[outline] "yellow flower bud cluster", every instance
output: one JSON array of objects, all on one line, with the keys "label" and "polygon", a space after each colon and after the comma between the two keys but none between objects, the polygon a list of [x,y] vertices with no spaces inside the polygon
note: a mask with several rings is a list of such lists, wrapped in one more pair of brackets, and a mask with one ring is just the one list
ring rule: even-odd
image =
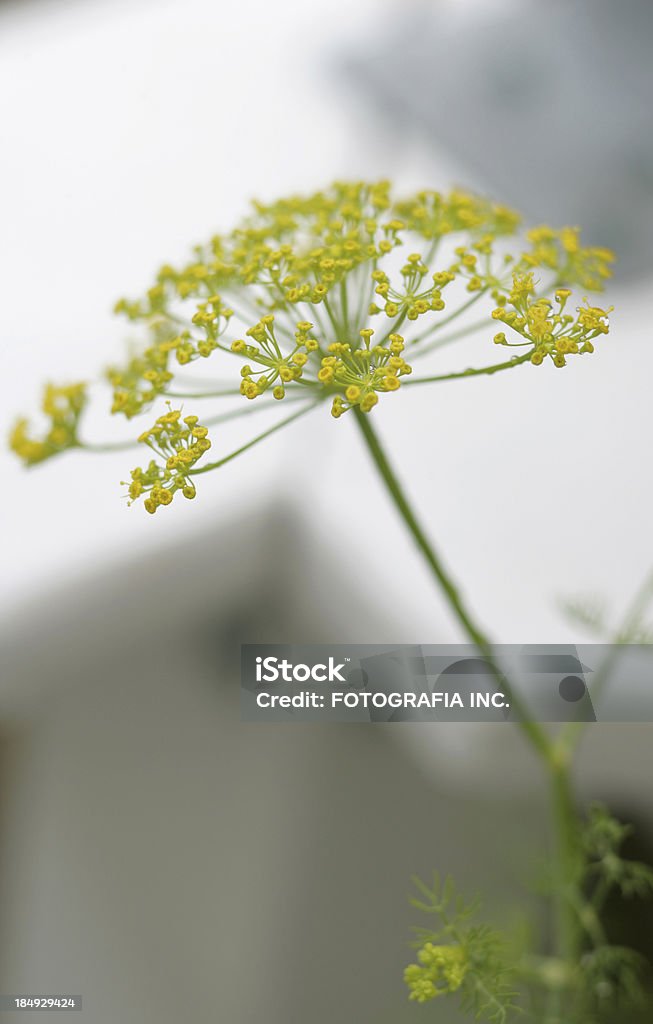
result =
[{"label": "yellow flower bud cluster", "polygon": [[271,388],[274,398],[279,400],[285,398],[285,385],[301,379],[311,352],[317,351],[319,347],[318,341],[309,335],[314,325],[307,321],[300,321],[296,326],[294,337],[294,345],[284,354],[275,334],[275,314],[265,314],[257,324],[247,330],[246,335],[250,340],[238,339],[231,344],[231,351],[257,364],[256,370],[247,362],[241,368],[241,379],[240,391],[247,399],[255,399]]},{"label": "yellow flower bud cluster", "polygon": [[[412,320],[444,310],[441,289],[459,273],[467,277],[470,292],[477,286],[476,255],[463,249],[454,271],[442,270],[424,287],[430,261],[420,251],[408,252],[395,287],[379,264],[395,249],[414,239],[431,242],[447,234],[468,231],[478,252],[487,252],[492,238],[515,229],[519,216],[480,197],[454,190],[448,197],[435,192],[422,192],[408,202],[394,202],[389,181],[371,182],[335,182],[330,188],[307,196],[292,196],[270,204],[253,203],[253,213],[229,234],[214,236],[206,246],[195,247],[192,261],[178,270],[166,263],[142,301],[120,300],[116,308],[132,320],[157,325],[187,320],[191,335],[183,334],[175,352],[180,364],[212,351],[232,312],[228,296],[249,292],[249,306],[259,305],[263,315],[282,311],[293,320],[296,306],[328,307],[323,325],[337,333],[355,333],[365,325],[364,313],[383,312],[391,319]],[[112,369],[110,378],[114,386],[114,409],[133,416],[169,384],[167,338],[130,362],[124,370]],[[205,328],[204,347],[195,338],[194,327]],[[216,317],[223,318],[217,331],[211,327]],[[368,291],[372,293],[367,303],[358,302]]]},{"label": "yellow flower bud cluster", "polygon": [[[505,304],[496,308],[492,313],[492,317],[506,325],[534,347],[529,360],[535,365],[541,365],[548,356],[557,367],[565,367],[567,355],[591,353],[594,349],[593,341],[600,335],[609,333],[609,314],[613,308],[604,309],[587,305],[578,307],[575,316],[565,311],[569,299],[572,293],[570,289],[560,288],[555,291],[554,302],[546,298],[534,298],[536,286],[532,273],[513,274],[513,285]],[[494,337],[496,344],[509,345],[505,333],[501,332]]]},{"label": "yellow flower bud cluster", "polygon": [[145,469],[138,467],[131,471],[131,481],[127,484],[130,503],[145,494],[144,507],[152,515],[158,507],[170,504],[178,491],[187,499],[195,498],[196,490],[189,474],[197,462],[211,446],[207,428],[199,424],[198,417],[190,415],[181,420],[181,411],[169,408],[168,412],[157,419],[154,425],[139,437],[139,441],[148,445],[158,458],[151,460]]},{"label": "yellow flower bud cluster", "polygon": [[428,942],[418,951],[417,958],[420,964],[411,964],[404,970],[404,979],[410,991],[409,998],[419,1003],[425,1003],[440,995],[452,993],[458,990],[464,981],[469,965],[465,949],[459,945],[436,945]]},{"label": "yellow flower bud cluster", "polygon": [[[336,182],[324,190],[267,203],[253,202],[251,212],[232,230],[193,248],[190,260],[178,268],[165,263],[142,300],[121,299],[116,308],[140,328],[142,336],[123,365],[111,367],[105,375],[112,389],[111,411],[132,419],[161,396],[209,398],[240,394],[249,401],[269,393],[276,400],[307,397],[307,406],[329,398],[335,419],[354,407],[368,414],[385,393],[397,391],[418,358],[480,326],[459,321],[452,331],[438,332],[475,304],[507,329],[494,334],[497,345],[521,346],[524,352],[510,361],[470,371],[475,375],[548,358],[561,367],[569,355],[592,351],[595,338],[607,332],[609,311],[586,303],[567,313],[572,287],[600,291],[611,272],[612,254],[606,249],[582,247],[577,228],[535,228],[508,253],[502,236],[515,235],[520,219],[512,210],[471,193],[420,191],[405,199],[394,198],[389,182]],[[148,512],[170,501],[175,492],[195,494],[187,471],[209,441],[192,433],[201,428],[168,412],[140,439],[165,458],[163,468],[155,461],[131,474],[130,498],[146,495]],[[38,462],[76,444],[83,394],[79,385],[51,391],[47,409],[56,408],[50,430],[42,440],[34,440],[25,419],[15,424],[10,445],[26,462]],[[211,381],[203,393],[197,380],[185,375],[188,365],[215,354],[237,379]],[[463,375],[457,373],[419,377],[422,384]],[[374,346],[372,323],[383,324]]]},{"label": "yellow flower bud cluster", "polygon": [[454,190],[447,196],[431,191],[421,191],[412,197],[397,203],[394,208],[396,215],[404,221],[406,229],[428,239],[436,239],[448,234],[467,231],[488,233],[495,237],[512,233],[519,227],[520,217],[516,212],[502,205],[493,203],[484,198],[458,190]]},{"label": "yellow flower bud cluster", "polygon": [[524,266],[533,266],[545,268],[554,272],[558,283],[566,285],[576,285],[591,291],[601,291],[612,274],[612,268],[615,258],[614,253],[609,249],[597,247],[582,247],[580,241],[580,229],[575,227],[565,227],[557,230],[547,226],[539,226],[527,232],[527,238],[531,245],[531,249],[521,257]]},{"label": "yellow flower bud cluster", "polygon": [[173,359],[180,367],[191,363],[200,358],[207,358],[219,345],[219,339],[226,329],[233,311],[225,305],[219,295],[212,295],[204,302],[198,303],[190,321],[201,333],[200,338],[193,335],[192,328],[178,332],[171,330],[172,320],[160,307],[149,312],[149,307],[134,309],[124,300],[117,304],[117,309],[128,312],[130,319],[147,319],[150,315],[154,318],[149,322],[150,342],[142,352],[132,357],[124,367],[109,367],[106,376],[113,389],[112,413],[123,413],[128,419],[139,414],[164,392],[174,375],[170,365]]},{"label": "yellow flower bud cluster", "polygon": [[40,439],[36,438],[31,434],[28,420],[21,418],[15,424],[10,434],[9,442],[11,450],[27,465],[35,464],[70,448],[77,447],[79,443],[77,435],[79,420],[87,400],[85,383],[77,383],[64,386],[47,385],[44,391],[41,407],[42,411],[49,420],[49,427]]},{"label": "yellow flower bud cluster", "polygon": [[368,315],[375,315],[383,312],[391,320],[401,317],[413,321],[432,311],[442,311],[445,307],[441,292],[442,287],[454,280],[455,275],[446,270],[432,275],[433,284],[423,285],[423,280],[430,271],[419,253],[410,253],[400,271],[403,281],[402,288],[393,287],[389,275],[381,269],[374,270],[370,276],[375,285],[374,292],[383,305],[382,309],[375,300],[368,306]]},{"label": "yellow flower bud cluster", "polygon": [[399,390],[401,377],[411,373],[413,368],[403,359],[404,337],[394,333],[389,335],[387,345],[371,346],[372,329],[368,328],[359,331],[363,343],[353,346],[349,343],[337,342],[328,346],[329,355],[323,357],[317,377],[319,382],[329,389],[337,388],[340,392],[334,396],[331,410],[333,418],[338,418],[351,408],[356,407],[366,414],[378,403],[378,394]]},{"label": "yellow flower bud cluster", "polygon": [[390,182],[381,181],[371,184],[360,182],[335,182],[330,189],[307,196],[293,196],[268,205],[254,203],[255,215],[234,233],[235,246],[231,249],[232,267],[245,283],[270,280],[275,292],[274,308],[283,308],[303,302],[320,305],[332,289],[361,264],[377,261],[399,244],[397,225],[386,215],[391,206]]},{"label": "yellow flower bud cluster", "polygon": [[[605,250],[581,248],[578,230],[538,228],[529,233],[530,250],[495,257],[494,241],[517,230],[520,217],[506,207],[457,189],[446,195],[424,190],[404,200],[395,200],[388,182],[337,182],[321,192],[284,198],[272,203],[254,202],[252,212],[231,233],[214,236],[206,245],[194,247],[192,260],[177,270],[166,263],[142,301],[121,300],[117,308],[133,320],[144,320],[156,337],[123,368],[112,368],[108,375],[114,390],[112,410],[133,417],[169,388],[174,376],[187,364],[218,349],[241,355],[240,392],[250,401],[268,392],[282,400],[290,388],[333,390],[345,375],[343,367],[329,379],[330,345],[349,345],[355,363],[369,359],[369,348],[358,341],[373,316],[389,320],[386,337],[419,320],[417,339],[404,329],[407,348],[436,325],[445,308],[443,293],[455,282],[471,295],[470,302],[488,292],[501,309],[526,299],[539,303],[533,272],[537,266],[553,272],[554,278],[601,285],[609,270],[610,254]],[[344,388],[362,386],[361,408],[372,407],[380,390],[378,373],[363,385],[348,378],[333,409],[336,416],[351,405]],[[533,339],[550,333],[537,304],[530,314],[516,312],[532,325]],[[462,235],[462,242],[449,247],[453,257],[433,267],[436,248],[443,239]],[[229,341],[220,341],[233,316],[238,325]],[[395,390],[400,374],[382,375],[395,378],[384,390]],[[311,323],[303,334],[296,325]],[[552,359],[563,354],[554,346]]]}]

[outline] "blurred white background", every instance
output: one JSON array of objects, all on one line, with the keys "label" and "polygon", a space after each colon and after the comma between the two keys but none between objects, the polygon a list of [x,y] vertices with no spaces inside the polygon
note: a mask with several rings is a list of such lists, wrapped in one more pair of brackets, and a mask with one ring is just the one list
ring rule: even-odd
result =
[{"label": "blurred white background", "polygon": [[[191,244],[234,222],[251,198],[319,187],[335,176],[393,176],[400,188],[469,183],[469,175],[431,140],[410,131],[390,132],[339,71],[342,54],[354,63],[386,21],[430,8],[436,17],[457,18],[462,29],[506,5],[332,0],[224,3],[172,2],[7,5],[0,10],[0,100],[3,129],[0,270],[4,284],[0,321],[3,398],[0,413],[3,436],[17,415],[36,410],[42,381],[86,378],[122,354],[126,326],[110,312],[116,297],[141,293],[160,262],[183,259]],[[613,329],[597,353],[558,372],[550,367],[408,391],[382,403],[374,416],[425,521],[494,637],[503,641],[549,641],[571,637],[554,604],[558,594],[594,589],[625,601],[650,564],[650,390],[653,350],[647,338],[650,276],[635,289],[612,287]],[[199,499],[151,517],[125,504],[120,485],[135,459],[131,453],[97,456],[69,455],[27,472],[3,451],[1,607],[6,610],[60,580],[202,530],[280,496],[308,517],[338,558],[380,593],[392,593],[398,627],[421,642],[455,635],[437,595],[375,479],[351,422],[332,422],[325,409],[202,482]],[[490,331],[475,347],[447,349],[437,366],[447,369],[494,358]],[[329,526],[346,501],[370,527],[354,553],[345,535]],[[126,435],[123,424],[98,416],[89,428],[95,440]],[[240,425],[213,442],[226,452],[248,427]],[[378,557],[379,549],[395,551],[392,571]]]}]

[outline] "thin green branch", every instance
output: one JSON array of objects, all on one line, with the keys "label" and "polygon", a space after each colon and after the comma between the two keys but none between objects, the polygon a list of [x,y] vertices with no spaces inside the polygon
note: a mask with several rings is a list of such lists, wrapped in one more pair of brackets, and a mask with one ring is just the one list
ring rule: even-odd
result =
[{"label": "thin green branch", "polygon": [[[636,593],[612,639],[606,656],[596,672],[590,694],[593,702],[600,700],[612,674],[621,652],[620,648],[631,641],[631,637],[653,596],[653,573],[649,573]],[[569,722],[562,728],[556,744],[562,753],[571,754],[576,748],[587,725],[585,722]]]},{"label": "thin green branch", "polygon": [[219,468],[265,439],[319,405],[319,401],[310,403],[291,415],[255,437],[245,444],[219,460],[196,469],[191,469],[188,475],[195,476]]},{"label": "thin green branch", "polygon": [[347,285],[344,276],[340,283],[341,313],[346,336],[350,331],[349,319],[348,302]]},{"label": "thin green branch", "polygon": [[384,346],[392,335],[398,333],[402,326],[407,316],[407,311],[405,308],[398,317],[394,321],[386,332],[377,344],[381,346]]},{"label": "thin green branch", "polygon": [[222,389],[213,391],[203,392],[195,392],[173,391],[169,390],[165,392],[166,397],[185,399],[199,399],[235,396],[241,394],[238,388]]},{"label": "thin green branch", "polygon": [[413,378],[402,381],[402,386],[407,386],[472,377],[483,375],[491,375],[500,371],[510,369],[529,361],[533,350],[529,349],[528,351],[507,361],[483,367],[475,368],[469,368],[463,371],[457,371],[452,373],[427,377]]},{"label": "thin green branch", "polygon": [[128,450],[137,446],[139,441],[133,440],[121,442],[96,443],[79,441],[76,447],[88,452],[97,453],[107,453]]},{"label": "thin green branch", "polygon": [[396,507],[428,565],[438,585],[442,590],[451,608],[468,638],[482,653],[501,690],[505,693],[511,706],[515,711],[520,726],[534,747],[547,762],[551,763],[551,743],[546,733],[539,724],[531,719],[525,706],[496,662],[489,639],[474,621],[453,581],[419,523],[387,458],[376,433],[371,425],[369,416],[356,409],[355,414],[357,422],[370,453]]},{"label": "thin green branch", "polygon": [[[273,399],[269,401],[259,401],[251,402],[248,400],[244,400],[235,408],[209,418],[202,418],[203,425],[208,426],[213,426],[232,421],[247,416],[252,416],[274,408],[278,408],[280,403],[277,400]],[[284,398],[284,405],[306,403],[306,395]]]},{"label": "thin green branch", "polygon": [[352,327],[354,335],[365,326],[369,318],[368,311],[374,297],[374,282],[370,275],[377,267],[377,260],[374,260],[371,265],[371,269],[366,268],[364,264],[359,267],[356,280],[353,287],[359,291],[359,299],[356,310],[356,317]]},{"label": "thin green branch", "polygon": [[326,294],[323,298],[323,304],[334,331],[334,336],[333,340],[337,341],[343,332],[343,327],[340,325],[331,308]]},{"label": "thin green branch", "polygon": [[431,326],[420,335],[413,339],[413,343],[417,344],[426,339],[456,319],[475,304],[486,294],[488,289],[486,288],[477,292],[468,300],[450,314],[437,321],[436,324]]},{"label": "thin green branch", "polygon": [[[202,420],[204,426],[213,426],[235,420],[246,415],[251,416],[277,407],[279,403],[275,400],[256,402],[252,408],[252,403],[244,402],[237,407],[220,414]],[[95,453],[106,453],[127,450],[138,447],[140,443],[136,438],[128,441],[120,442],[96,443],[79,441],[76,447]],[[306,402],[306,395],[287,398],[284,400],[286,405]]]},{"label": "thin green branch", "polygon": [[579,948],[579,931],[577,913],[575,905],[579,881],[581,858],[578,818],[571,784],[568,761],[562,757],[553,766],[551,779],[555,834],[557,846],[555,853],[555,887],[553,897],[555,937],[557,953],[572,964],[577,959]]}]

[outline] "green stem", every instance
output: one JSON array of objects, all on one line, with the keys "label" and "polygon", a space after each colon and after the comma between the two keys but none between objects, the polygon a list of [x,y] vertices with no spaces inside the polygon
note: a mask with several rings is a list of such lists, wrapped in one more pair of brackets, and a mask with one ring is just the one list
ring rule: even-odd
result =
[{"label": "green stem", "polygon": [[[202,424],[205,426],[215,426],[246,416],[250,417],[274,408],[278,408],[279,402],[273,399],[269,400],[262,399],[264,401],[251,403],[249,401],[245,401],[240,405],[225,412],[208,418],[202,418]],[[289,405],[301,402],[306,403],[306,395],[293,397],[284,399],[284,405]]]},{"label": "green stem", "polygon": [[329,304],[326,294],[323,299],[323,304],[334,331],[334,336],[333,340],[337,341],[343,331]]},{"label": "green stem", "polygon": [[[374,461],[394,503],[466,635],[478,648],[516,713],[519,726],[546,768],[551,784],[555,846],[553,854],[555,955],[573,977],[576,970],[580,948],[580,931],[576,903],[581,863],[578,822],[570,775],[570,758],[557,749],[539,723],[533,721],[494,659],[490,641],[482,629],[476,624],[461,595],[420,525],[371,425],[369,417],[356,409],[357,422]],[[554,1020],[560,1020],[563,1007],[563,992],[551,985],[549,993],[549,1012]]]},{"label": "green stem", "polygon": [[[653,595],[653,574],[648,574],[637,592],[625,614],[622,623],[613,636],[607,653],[602,663],[597,670],[590,694],[595,708],[600,700],[621,653],[620,647],[633,641],[633,632],[637,627]],[[588,723],[570,722],[565,725],[560,734],[558,741],[558,747],[562,753],[569,752],[577,747]]]},{"label": "green stem", "polygon": [[125,451],[138,445],[137,440],[128,440],[123,442],[118,442],[96,443],[79,441],[75,447],[79,448],[85,451],[96,453],[107,453],[121,451]]},{"label": "green stem", "polygon": [[532,349],[508,361],[479,368],[472,368],[443,375],[417,378],[412,378],[402,382],[402,386],[406,386],[472,377],[482,375],[491,375],[497,372],[515,367],[530,360]]},{"label": "green stem", "polygon": [[369,416],[356,409],[355,416],[370,453],[396,507],[428,565],[434,577],[468,638],[482,653],[501,690],[505,693],[511,706],[515,709],[520,727],[534,747],[547,763],[551,763],[552,745],[547,735],[538,723],[532,720],[518,695],[510,685],[495,660],[489,639],[474,621],[457,588],[425,534],[386,456],[376,433],[371,425]]},{"label": "green stem", "polygon": [[407,312],[405,308],[395,320],[377,344],[384,346],[392,334],[398,333],[406,318]]},{"label": "green stem", "polygon": [[[271,400],[255,404],[253,409],[248,403],[243,403],[243,405],[212,417],[203,418],[203,426],[214,426],[234,420],[246,415],[251,416],[278,406],[277,401]],[[96,443],[79,441],[76,447],[95,453],[105,453],[126,450],[137,447],[141,443],[136,439],[121,442]],[[284,400],[286,405],[293,404],[306,401],[306,396],[291,397]]]},{"label": "green stem", "polygon": [[[569,760],[558,752],[549,764],[555,846],[552,854],[553,876],[553,954],[567,965],[571,978],[576,973],[581,949],[581,933],[578,912],[579,877],[581,862],[578,822],[569,769]],[[561,1024],[564,1018],[564,1011],[569,1007],[569,998],[559,989],[550,985],[547,1002],[547,1020],[555,1024]]]},{"label": "green stem", "polygon": [[465,312],[479,301],[487,292],[487,288],[476,293],[468,300],[450,314],[437,321],[436,324],[431,326],[420,335],[416,336],[412,341],[416,344],[428,338],[437,331],[446,326]]},{"label": "green stem", "polygon": [[210,463],[199,468],[190,470],[189,475],[194,476],[219,468],[268,437],[285,426],[289,424],[320,404],[319,402],[312,402],[300,409],[290,416],[278,422],[270,428],[255,437],[242,446],[235,450],[216,462]]},{"label": "green stem", "polygon": [[581,855],[577,812],[571,782],[569,760],[563,757],[553,764],[551,772],[551,789],[557,848],[554,852],[554,929],[556,954],[574,966],[579,954],[579,922],[574,900],[578,889]]},{"label": "green stem", "polygon": [[347,288],[345,279],[343,278],[340,284],[341,304],[342,319],[345,337],[349,334],[349,323],[348,300]]},{"label": "green stem", "polygon": [[220,397],[227,397],[241,394],[240,390],[231,388],[205,392],[189,392],[169,390],[164,393],[166,397],[181,399],[200,399]]}]

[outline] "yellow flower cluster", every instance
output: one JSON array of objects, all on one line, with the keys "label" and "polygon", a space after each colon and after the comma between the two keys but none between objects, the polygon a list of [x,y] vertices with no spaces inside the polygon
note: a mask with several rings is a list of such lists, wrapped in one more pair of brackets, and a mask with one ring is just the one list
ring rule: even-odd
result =
[{"label": "yellow flower cluster", "polygon": [[[566,356],[594,352],[593,342],[599,335],[608,333],[609,327],[608,317],[613,308],[604,309],[587,305],[578,307],[575,316],[564,311],[572,292],[567,288],[556,289],[554,297],[555,303],[546,298],[537,298],[533,273],[522,273],[513,275],[513,285],[505,304],[496,308],[492,314],[493,318],[505,324],[533,346],[529,361],[535,365],[541,365],[547,356],[558,368],[566,365]],[[510,344],[504,332],[499,332],[493,340],[500,345]]]},{"label": "yellow flower cluster", "polygon": [[339,388],[341,393],[334,395],[331,412],[334,418],[338,418],[345,412],[354,407],[359,408],[361,412],[368,413],[378,402],[377,391],[382,393],[399,390],[400,377],[411,373],[413,368],[403,359],[404,338],[396,333],[389,334],[388,345],[371,346],[372,329],[368,328],[360,331],[363,344],[353,347],[348,343],[335,342],[328,347],[330,354],[322,358],[318,378],[322,385]]},{"label": "yellow flower cluster", "polygon": [[530,230],[526,236],[531,245],[531,250],[523,255],[522,259],[525,266],[545,268],[554,272],[557,283],[567,285],[577,285],[589,291],[601,291],[612,274],[612,268],[615,258],[613,252],[607,248],[581,246],[580,237],[580,229],[576,227],[566,227],[556,230],[547,226],[540,226]]},{"label": "yellow flower cluster", "polygon": [[404,970],[404,980],[410,990],[410,999],[420,1003],[425,1003],[440,995],[452,993],[458,990],[464,981],[468,968],[467,954],[461,945],[437,945],[427,942],[417,953],[419,964],[411,964]]},{"label": "yellow flower cluster", "polygon": [[512,233],[519,227],[520,217],[515,211],[476,195],[454,189],[448,196],[432,191],[422,190],[412,197],[395,203],[394,207],[397,217],[401,218],[407,230],[428,239],[438,239],[445,235],[460,232],[478,232],[496,237]]},{"label": "yellow flower cluster", "polygon": [[78,383],[58,387],[50,383],[45,388],[41,406],[42,412],[50,419],[49,427],[40,440],[31,435],[28,421],[24,418],[19,419],[12,429],[9,440],[10,448],[28,465],[35,464],[71,448],[78,446],[78,423],[87,400],[85,383]]},{"label": "yellow flower cluster", "polygon": [[[145,321],[155,338],[123,368],[112,368],[108,375],[114,390],[112,410],[133,417],[169,388],[175,370],[218,349],[242,356],[240,392],[250,400],[268,392],[281,401],[290,386],[338,397],[332,410],[336,416],[353,404],[369,412],[379,392],[395,390],[408,364],[392,374],[400,352],[373,350],[361,341],[372,317],[383,315],[389,323],[384,341],[418,319],[421,332],[416,338],[404,329],[406,350],[435,327],[445,308],[443,292],[455,283],[476,298],[488,292],[501,309],[517,300],[519,280],[532,281],[532,268],[542,267],[555,281],[600,288],[609,272],[611,255],[607,250],[582,248],[577,229],[536,228],[528,236],[529,250],[495,258],[494,241],[517,230],[520,218],[513,210],[457,189],[447,195],[425,190],[405,200],[394,200],[388,181],[373,183],[336,181],[330,188],[305,196],[292,196],[269,204],[254,202],[253,211],[231,233],[214,236],[207,245],[195,247],[192,261],[177,270],[166,263],[142,301],[121,300],[116,307],[134,321]],[[565,354],[561,334],[570,335],[569,350],[589,351],[590,338],[544,315],[546,297],[535,295],[533,286],[529,311],[516,306],[506,312],[527,332],[523,338],[543,343],[533,354],[536,363],[548,350],[554,359]],[[432,266],[441,241],[463,235],[462,244],[450,244],[451,258]],[[220,343],[232,317],[238,324],[236,341]],[[406,253],[398,264],[394,250]],[[548,337],[552,325],[558,345]],[[361,399],[351,397],[361,387]]]},{"label": "yellow flower cluster", "polygon": [[[494,335],[497,344],[524,348],[518,359],[469,371],[474,375],[548,358],[561,367],[570,354],[592,352],[594,339],[608,331],[608,312],[586,302],[568,314],[572,289],[600,290],[611,271],[612,254],[604,249],[582,247],[577,228],[535,228],[508,253],[504,236],[515,235],[520,219],[514,211],[469,193],[421,191],[406,199],[394,198],[389,182],[337,182],[324,190],[271,203],[254,202],[252,212],[232,230],[194,248],[191,260],[179,268],[165,264],[142,300],[121,299],[116,308],[145,334],[123,365],[111,367],[105,374],[112,389],[111,411],[132,419],[165,394],[173,398],[196,393],[198,385],[183,376],[190,363],[217,355],[227,372],[236,361],[236,386],[220,377],[199,398],[241,393],[249,401],[269,393],[276,400],[307,397],[307,406],[329,399],[334,418],[353,408],[368,414],[384,394],[396,391],[418,359],[441,344],[468,332],[458,324],[450,337],[437,331],[484,299],[488,326],[492,317],[511,330]],[[44,441],[34,441],[24,420],[17,422],[10,441],[15,452],[27,462],[37,462],[77,443],[78,411],[74,410],[75,385],[57,392],[64,404]],[[149,467],[133,480],[134,492],[147,491],[151,511],[178,490],[195,490],[185,481],[171,487]],[[465,376],[455,374],[411,378],[410,384]]]},{"label": "yellow flower cluster", "polygon": [[266,283],[270,288],[273,308],[279,309],[305,302],[317,305],[353,271],[362,264],[378,261],[399,244],[397,225],[388,214],[392,204],[389,181],[374,184],[337,182],[329,189],[309,196],[293,196],[268,205],[255,203],[253,217],[245,221],[224,245],[224,251],[230,253],[229,269],[243,284]]},{"label": "yellow flower cluster", "polygon": [[[234,311],[224,305],[220,297],[214,294],[196,306],[187,329],[177,332],[170,328],[174,323],[171,313],[163,308],[164,294],[162,287],[158,285],[159,304],[153,304],[151,297],[154,288],[148,294],[150,300],[145,307],[122,300],[116,306],[117,311],[126,312],[131,320],[151,318],[149,323],[150,341],[142,352],[132,357],[124,368],[110,367],[105,374],[113,389],[112,413],[122,413],[129,419],[138,414],[164,392],[174,375],[170,365],[173,358],[179,366],[184,366],[200,358],[207,358],[219,345],[219,339],[226,329]],[[191,324],[200,329],[201,337],[193,337]]]},{"label": "yellow flower cluster", "polygon": [[207,428],[199,424],[198,416],[188,416],[181,420],[181,411],[168,408],[168,412],[157,419],[154,425],[137,439],[148,445],[160,460],[152,459],[145,469],[138,467],[131,471],[131,481],[128,485],[129,503],[144,495],[148,495],[144,501],[145,510],[152,514],[161,506],[170,505],[176,492],[181,492],[186,499],[195,498],[196,490],[190,476],[193,466],[211,446]]},{"label": "yellow flower cluster", "polygon": [[[195,259],[178,271],[166,264],[143,303],[121,300],[117,307],[134,319],[165,313],[174,301],[243,286],[260,286],[266,289],[265,305],[270,312],[303,302],[319,305],[353,272],[366,263],[375,266],[395,248],[404,244],[406,236],[432,241],[459,232],[471,233],[475,238],[488,240],[515,230],[519,222],[518,214],[473,195],[455,191],[446,197],[436,192],[420,192],[414,199],[393,204],[388,181],[371,184],[360,182],[336,182],[330,189],[307,196],[294,196],[270,204],[254,203],[254,213],[229,235],[214,237],[207,247],[195,247]],[[421,262],[420,254],[411,254],[408,267],[401,269],[404,276],[412,275]]]},{"label": "yellow flower cluster", "polygon": [[254,399],[272,387],[272,393],[275,399],[280,400],[285,397],[285,385],[301,379],[310,354],[319,350],[319,343],[309,335],[314,325],[306,320],[297,323],[294,335],[294,345],[284,354],[275,333],[275,314],[265,314],[257,324],[247,330],[246,334],[250,339],[249,343],[241,339],[234,341],[231,346],[231,351],[254,361],[257,365],[257,369],[253,369],[249,363],[244,364],[240,369],[241,379],[240,391],[247,399]]},{"label": "yellow flower cluster", "polygon": [[[490,256],[492,239],[515,229],[519,219],[515,213],[477,196],[455,191],[446,197],[434,192],[421,192],[412,201],[393,203],[389,181],[374,183],[336,182],[331,188],[308,196],[293,196],[271,204],[253,203],[254,212],[229,235],[214,236],[207,246],[194,248],[194,259],[179,270],[165,264],[143,300],[120,300],[115,309],[134,321],[146,321],[155,338],[122,368],[112,367],[107,374],[114,391],[112,410],[131,417],[139,413],[167,388],[173,378],[172,357],[181,366],[222,346],[219,341],[233,314],[231,298],[247,311],[257,307],[262,315],[253,327],[241,311],[242,330],[263,349],[262,368],[258,374],[243,373],[242,393],[252,399],[278,380],[275,398],[285,395],[284,385],[298,379],[305,352],[284,351],[299,305],[313,311],[321,349],[336,341],[354,345],[367,317],[383,313],[398,327],[404,319],[411,321],[443,311],[442,289],[460,276],[469,291],[484,289],[498,282],[476,266],[480,253]],[[381,262],[409,239],[429,241],[462,231],[470,234],[470,247],[457,247],[455,262],[424,280],[430,271],[428,253],[408,252],[395,283]],[[267,317],[281,314],[285,337],[275,341]],[[235,341],[230,347],[250,359],[249,342]],[[179,323],[188,325],[180,333],[173,329]]]},{"label": "yellow flower cluster", "polygon": [[455,275],[449,271],[439,272],[432,275],[433,285],[422,287],[424,277],[428,274],[429,268],[419,253],[410,253],[400,271],[403,280],[402,289],[392,286],[389,275],[381,269],[372,272],[371,276],[376,285],[374,292],[384,304],[382,310],[374,300],[368,307],[368,315],[375,315],[384,312],[391,320],[400,316],[412,321],[431,311],[442,311],[445,307],[440,288],[454,280]]}]

